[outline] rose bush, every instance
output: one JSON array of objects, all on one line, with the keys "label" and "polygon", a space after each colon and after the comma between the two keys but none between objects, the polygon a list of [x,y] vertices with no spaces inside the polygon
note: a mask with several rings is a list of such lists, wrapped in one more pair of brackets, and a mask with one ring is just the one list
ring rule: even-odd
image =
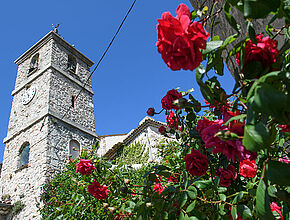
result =
[{"label": "rose bush", "polygon": [[[166,64],[173,70],[195,70],[195,76],[202,95],[206,102],[204,106],[191,94],[191,90],[184,92],[171,89],[161,100],[162,110],[158,113],[152,108],[147,111],[148,116],[158,114],[165,110],[167,125],[159,127],[159,132],[167,137],[175,135],[176,141],[164,141],[154,147],[158,150],[157,160],[149,162],[145,169],[127,171],[122,162],[112,169],[110,161],[95,157],[92,150],[91,154],[84,151],[76,170],[75,162],[69,165],[71,169],[69,175],[59,175],[44,187],[42,198],[44,205],[41,211],[42,215],[49,219],[63,218],[88,219],[269,219],[289,219],[290,180],[289,145],[290,104],[289,43],[289,25],[273,29],[272,24],[275,19],[282,17],[289,23],[289,6],[287,1],[249,1],[226,1],[206,1],[203,6],[197,2],[199,10],[190,12],[187,6],[181,4],[176,11],[177,17],[173,17],[169,12],[164,12],[158,22],[157,29],[158,35],[157,48]],[[227,60],[237,58],[239,64],[233,73],[236,83],[233,87],[233,91],[229,94],[223,89],[218,77],[224,75],[224,66],[222,55]],[[229,36],[223,41],[211,31],[215,28],[216,20],[222,13],[237,33]],[[255,33],[255,28],[250,20],[265,17],[270,13],[274,15],[264,30],[269,36]],[[243,25],[236,21],[230,12],[233,7],[243,13],[247,27],[244,27],[246,34],[241,34],[240,29]],[[275,38],[279,35],[283,35],[285,39],[283,45],[278,45]],[[202,27],[207,24],[211,37],[207,42],[209,35]],[[89,160],[91,164],[87,162],[82,165],[81,160]]]}]

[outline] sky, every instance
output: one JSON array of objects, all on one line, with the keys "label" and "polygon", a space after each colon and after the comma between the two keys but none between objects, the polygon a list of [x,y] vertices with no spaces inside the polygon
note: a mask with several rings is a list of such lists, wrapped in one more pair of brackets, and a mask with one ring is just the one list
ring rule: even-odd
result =
[{"label": "sky", "polygon": [[[171,71],[166,65],[157,51],[156,44],[157,37],[156,28],[157,20],[165,11],[169,11],[175,16],[175,10],[181,2],[190,6],[189,1],[169,0],[149,0],[145,1],[137,0],[136,4],[125,22],[119,34],[99,67],[92,76],[92,86],[95,93],[94,98],[96,131],[98,135],[126,133],[138,126],[139,122],[146,116],[146,112],[149,107],[154,107],[156,111],[161,110],[160,100],[168,90],[179,87],[184,91],[192,88],[195,90],[192,94],[200,100],[203,100],[195,80],[195,73],[190,71]],[[59,33],[63,38],[96,63],[99,60],[133,1],[134,0],[119,0],[103,1],[89,0],[83,1],[69,0],[60,0],[41,1],[31,0],[27,1],[17,0],[1,1],[0,10],[1,33],[0,38],[0,64],[1,68],[0,93],[1,98],[0,119],[0,162],[2,162],[4,147],[3,140],[6,136],[12,101],[11,93],[14,88],[17,71],[17,65],[13,62],[52,29],[52,24],[60,24]],[[233,79],[228,72],[222,78],[222,84],[226,90],[230,92],[234,85]],[[161,114],[155,117],[156,120],[165,121],[165,116]]]}]

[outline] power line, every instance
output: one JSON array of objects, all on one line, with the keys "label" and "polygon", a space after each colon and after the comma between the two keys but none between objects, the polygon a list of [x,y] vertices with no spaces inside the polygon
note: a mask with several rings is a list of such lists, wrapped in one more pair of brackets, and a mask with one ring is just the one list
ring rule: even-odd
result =
[{"label": "power line", "polygon": [[[97,69],[111,46],[119,32],[122,27],[128,16],[132,10],[136,2],[136,0],[134,0],[131,6],[127,12],[121,23],[118,28],[110,42],[106,49],[97,63],[95,67],[87,79],[84,84],[81,88],[81,89],[75,98],[76,101],[77,99],[80,95],[87,85],[93,74]],[[32,147],[46,139],[48,135],[52,133],[52,131],[50,131],[46,136],[46,137],[41,139],[37,142],[30,146],[31,147]],[[61,121],[67,115],[70,110],[71,110],[72,107],[71,104],[65,113],[61,118]],[[61,140],[59,140],[56,145],[58,145],[60,141]]]}]

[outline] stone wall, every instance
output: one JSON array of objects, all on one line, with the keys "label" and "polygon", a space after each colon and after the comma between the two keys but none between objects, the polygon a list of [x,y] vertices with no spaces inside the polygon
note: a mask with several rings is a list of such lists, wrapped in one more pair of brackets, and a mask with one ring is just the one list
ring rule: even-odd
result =
[{"label": "stone wall", "polygon": [[75,107],[72,107],[72,98],[73,94],[75,97],[80,93],[81,87],[73,82],[69,79],[59,72],[53,69],[52,73],[53,73],[50,79],[50,83],[49,88],[50,86],[49,99],[49,110],[50,110],[60,115],[66,115],[65,118],[68,118],[81,125],[92,131],[95,131],[94,104],[93,106],[93,94],[87,91],[88,90],[83,90],[75,102]]},{"label": "stone wall", "polygon": [[[36,123],[6,143],[6,145],[3,160],[4,161],[1,179],[1,195],[10,195],[13,202],[14,203],[20,199],[25,205],[24,209],[14,219],[40,219],[37,206],[38,205],[41,189],[41,185],[45,182],[46,166],[47,168],[46,162],[47,140],[42,138],[47,137],[48,128],[47,124],[42,127],[42,123]],[[18,170],[17,164],[19,157],[19,152],[21,145],[26,142],[30,143],[29,161],[28,166]],[[39,132],[41,128],[41,132]]]},{"label": "stone wall", "polygon": [[81,131],[77,128],[67,124],[51,116],[50,116],[48,120],[48,128],[49,132],[48,139],[48,149],[46,153],[47,162],[47,177],[52,177],[55,172],[62,170],[69,161],[69,142],[72,140],[77,140],[80,144],[81,150],[91,150],[92,146],[96,141],[96,137]]}]

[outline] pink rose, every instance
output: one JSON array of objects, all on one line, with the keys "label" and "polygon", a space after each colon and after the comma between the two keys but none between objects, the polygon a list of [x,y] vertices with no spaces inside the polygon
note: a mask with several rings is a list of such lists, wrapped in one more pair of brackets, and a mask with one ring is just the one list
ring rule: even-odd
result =
[{"label": "pink rose", "polygon": [[155,184],[153,188],[153,192],[158,192],[158,194],[161,194],[164,190],[163,186],[161,186],[163,185],[159,182]]},{"label": "pink rose", "polygon": [[270,204],[271,211],[273,212],[277,212],[280,216],[280,220],[283,220],[283,217],[281,213],[281,207],[278,206],[277,203],[273,202]]},{"label": "pink rose", "polygon": [[153,108],[148,108],[147,113],[149,116],[154,116],[155,112],[155,109]]},{"label": "pink rose", "polygon": [[76,173],[79,172],[82,174],[80,175],[90,175],[92,171],[96,169],[93,165],[92,166],[91,160],[80,159],[80,162],[76,164]]},{"label": "pink rose", "polygon": [[217,176],[219,176],[220,180],[220,184],[221,186],[228,187],[231,183],[231,181],[236,179],[237,177],[237,173],[235,171],[235,167],[233,165],[229,165],[226,169],[219,168],[217,171]]},{"label": "pink rose", "polygon": [[239,173],[244,177],[248,177],[252,178],[256,176],[257,170],[257,166],[255,160],[246,159],[241,162],[240,161],[239,169]]},{"label": "pink rose", "polygon": [[186,168],[191,175],[199,177],[200,176],[204,175],[208,169],[208,161],[206,156],[201,154],[198,150],[195,150],[193,149],[190,154],[187,154],[184,159]]},{"label": "pink rose", "polygon": [[88,192],[92,195],[98,200],[105,199],[108,197],[108,192],[110,192],[110,190],[108,190],[108,186],[102,185],[102,187],[98,181],[97,183],[94,179],[92,184],[88,186]]},{"label": "pink rose", "polygon": [[165,96],[161,99],[162,107],[163,108],[166,110],[174,109],[178,109],[180,108],[176,106],[172,103],[176,100],[182,98],[182,94],[177,91],[178,90],[172,89],[167,92],[166,96]]},{"label": "pink rose", "polygon": [[290,159],[287,159],[287,157],[283,157],[285,158],[280,158],[279,161],[287,164],[290,162]]},{"label": "pink rose", "polygon": [[189,8],[184,4],[180,4],[176,11],[178,17],[174,18],[169,12],[162,13],[162,19],[157,20],[159,24],[157,26],[158,39],[157,44],[158,52],[161,53],[162,58],[169,68],[173,70],[178,70],[182,69],[187,70],[192,70],[199,66],[202,60],[202,54],[200,50],[206,48],[206,41],[209,36],[205,31],[203,27],[200,23],[196,22],[191,22],[191,14]]},{"label": "pink rose", "polygon": [[243,123],[237,122],[233,122],[227,127],[223,125],[224,121],[220,120],[211,121],[205,118],[199,120],[196,128],[205,144],[205,148],[212,148],[212,154],[221,153],[225,155],[234,162],[237,156],[240,161],[247,159],[256,159],[257,153],[246,150],[242,143],[240,139],[224,141],[215,135],[222,130],[228,130],[242,136],[243,134],[244,127]]}]

